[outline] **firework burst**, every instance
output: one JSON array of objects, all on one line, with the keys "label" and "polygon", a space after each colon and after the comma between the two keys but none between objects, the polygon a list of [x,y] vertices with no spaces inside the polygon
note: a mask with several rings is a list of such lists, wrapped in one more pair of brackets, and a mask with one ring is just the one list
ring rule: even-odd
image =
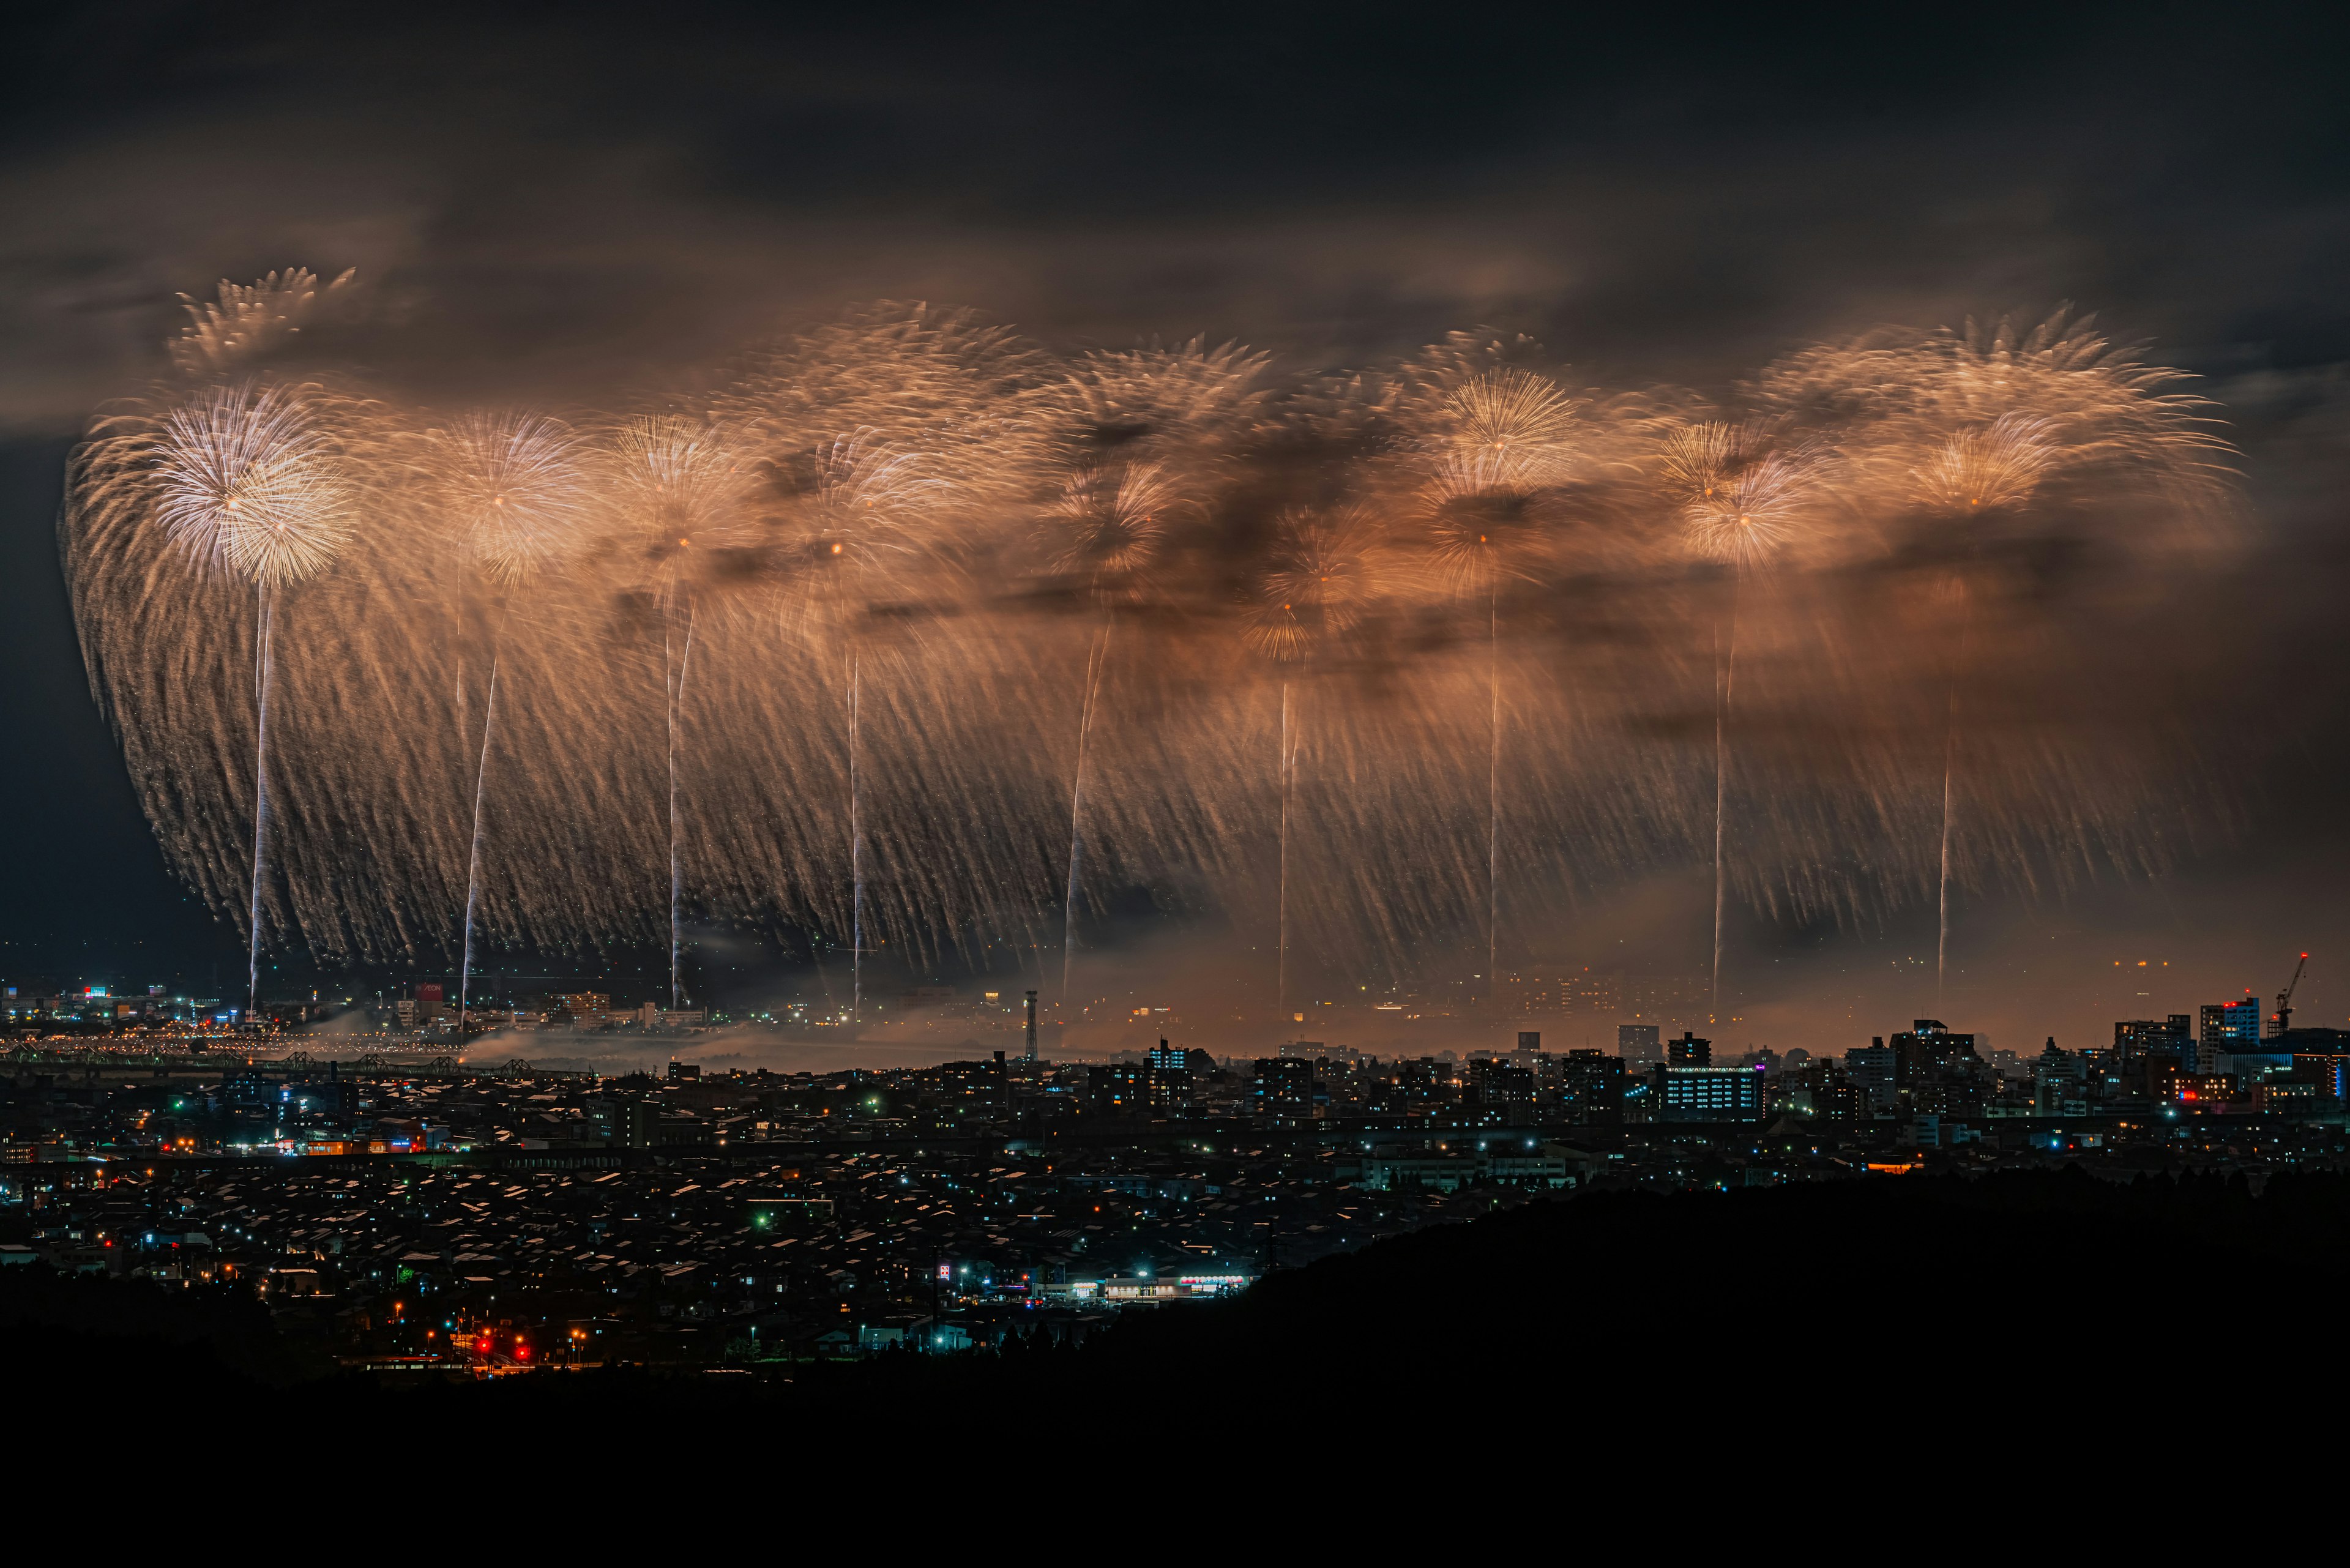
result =
[{"label": "firework burst", "polygon": [[240,384],[205,389],[162,418],[150,458],[155,488],[154,520],[174,545],[198,564],[270,587],[286,587],[322,572],[352,538],[354,497],[350,487],[298,392]]},{"label": "firework burst", "polygon": [[[427,414],[320,384],[270,384],[247,369],[329,291],[285,274],[203,308],[177,356],[192,376],[102,419],[75,456],[61,538],[88,669],[173,867],[255,936],[303,941],[317,955],[412,961],[445,945],[468,993],[481,939],[580,949],[670,941],[674,996],[684,999],[690,917],[774,924],[816,955],[853,949],[855,1014],[870,952],[1022,963],[1045,989],[1057,927],[1065,1017],[1083,1012],[1069,959],[1113,896],[1229,919],[1279,903],[1274,1002],[1286,1007],[1301,955],[1353,971],[1476,971],[1481,1008],[1520,929],[1529,951],[1574,903],[1656,867],[1715,857],[1716,950],[1733,898],[1766,915],[1868,920],[1996,879],[2037,891],[2100,868],[2156,866],[2203,808],[2179,784],[2195,737],[2106,703],[2126,576],[2158,604],[2168,561],[2225,539],[2224,457],[2201,404],[2079,323],[1877,336],[1791,356],[1741,393],[1754,423],[1698,423],[1690,393],[1574,391],[1528,345],[1461,337],[1392,368],[1293,379],[1252,350],[1193,343],[1057,358],[960,312],[876,306],[783,337],[712,373],[712,394],[633,418]],[[202,583],[252,584],[250,615]],[[333,743],[281,744],[328,715]]]},{"label": "firework burst", "polygon": [[1710,421],[1673,431],[1667,441],[1660,467],[1669,490],[1678,504],[1684,545],[1694,558],[1725,565],[1742,575],[1765,569],[1797,535],[1809,498],[1809,465],[1803,455],[1773,452],[1763,432]]},{"label": "firework burst", "polygon": [[584,443],[568,426],[541,414],[475,413],[428,432],[425,444],[427,502],[446,525],[455,530],[467,554],[500,588],[512,591],[567,563],[583,549],[598,496]]}]

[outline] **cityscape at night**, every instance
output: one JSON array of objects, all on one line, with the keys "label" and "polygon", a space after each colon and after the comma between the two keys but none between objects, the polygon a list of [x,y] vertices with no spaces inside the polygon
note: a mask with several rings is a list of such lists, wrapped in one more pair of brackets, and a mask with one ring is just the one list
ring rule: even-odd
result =
[{"label": "cityscape at night", "polygon": [[[1625,1022],[1612,1048],[1545,1049],[1539,1026],[1489,1050],[1396,1057],[1304,1039],[1248,1060],[1174,1044],[1081,1063],[1045,1056],[1024,1021],[1005,1049],[931,1065],[791,1071],[707,1067],[676,1054],[820,1028],[727,1024],[566,992],[461,1041],[434,993],[375,1012],[366,1035],[292,1023],[224,1027],[171,998],[16,998],[0,1195],[12,1232],[0,1259],[176,1288],[249,1290],[325,1364],[386,1373],[490,1375],[617,1363],[750,1370],[903,1347],[957,1351],[1098,1332],[1121,1313],[1235,1294],[1266,1274],[1423,1227],[1584,1194],[1722,1191],[1797,1183],[2082,1168],[2117,1181],[2204,1171],[2262,1183],[2274,1172],[2342,1168],[2350,1031],[2293,1025],[2290,985],[2270,1005],[2256,996],[2113,1025],[2111,1040],[2023,1054],[1928,1019],[1840,1053],[1724,1051],[1691,1032]],[[582,1047],[669,1053],[654,1068],[610,1074],[495,1055],[529,1045],[545,1061]]]},{"label": "cityscape at night", "polygon": [[1950,39],[1886,18],[1559,8],[1454,19],[1414,5],[1182,10],[414,7],[270,15],[162,4],[59,9],[21,30],[0,99],[0,1385],[42,1420],[474,1434],[522,1420],[660,1422],[734,1461],[833,1466],[955,1420],[1352,1457],[1555,1430],[1570,1445],[1908,1443],[2044,1418],[2104,1432],[2299,1386],[2261,1334],[2313,1333],[2350,1274],[2350,740],[2340,606],[2350,592],[2350,129],[2317,9],[1979,11]]}]

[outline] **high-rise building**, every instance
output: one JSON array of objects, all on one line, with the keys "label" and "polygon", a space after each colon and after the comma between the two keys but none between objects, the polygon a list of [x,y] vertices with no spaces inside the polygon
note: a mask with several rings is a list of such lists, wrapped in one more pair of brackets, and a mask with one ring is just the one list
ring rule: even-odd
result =
[{"label": "high-rise building", "polygon": [[1157,1046],[1147,1054],[1147,1098],[1154,1110],[1175,1111],[1189,1104],[1192,1096],[1193,1075],[1191,1053],[1172,1047],[1163,1036]]},{"label": "high-rise building", "polygon": [[1024,1059],[1034,1063],[1037,1058],[1037,991],[1030,990],[1025,992],[1025,1034]]},{"label": "high-rise building", "polygon": [[1624,989],[1622,971],[1586,970],[1563,979],[1561,988],[1565,1012],[1584,1017],[1603,1016],[1622,1012]]},{"label": "high-rise building", "polygon": [[1707,975],[1671,973],[1638,975],[1627,978],[1623,988],[1623,1008],[1637,1018],[1654,1019],[1666,1025],[1680,1021],[1710,1018],[1711,987]]},{"label": "high-rise building", "polygon": [[1149,1073],[1148,1067],[1126,1062],[1089,1065],[1087,1070],[1088,1101],[1097,1113],[1116,1115],[1138,1115],[1149,1107]]},{"label": "high-rise building", "polygon": [[1578,1049],[1568,1052],[1560,1075],[1562,1107],[1574,1123],[1588,1126],[1610,1126],[1621,1123],[1626,1085],[1625,1060],[1620,1056],[1609,1056],[1596,1049]]},{"label": "high-rise building", "polygon": [[1667,1042],[1667,1060],[1669,1065],[1676,1067],[1692,1067],[1710,1066],[1711,1062],[1711,1041],[1696,1037],[1686,1030],[1680,1038]]},{"label": "high-rise building", "polygon": [[2293,1046],[2293,1077],[2315,1084],[2320,1096],[2335,1101],[2350,1101],[2350,1032],[2327,1029],[2299,1028],[2280,1038]]},{"label": "high-rise building", "polygon": [[2241,1002],[2201,1005],[2195,1062],[2188,1064],[2197,1072],[2210,1072],[2212,1056],[2256,1045],[2262,1037],[2262,1006],[2258,997],[2248,992]]},{"label": "high-rise building", "polygon": [[1311,1116],[1314,1104],[1314,1063],[1310,1058],[1284,1055],[1276,1058],[1256,1059],[1250,1088],[1251,1106],[1256,1115],[1278,1120],[1301,1120]]},{"label": "high-rise building", "polygon": [[1897,1105],[1897,1065],[1895,1054],[1880,1037],[1873,1037],[1870,1047],[1851,1049],[1842,1060],[1846,1079],[1866,1096],[1873,1109],[1891,1111]]},{"label": "high-rise building", "polygon": [[1622,1012],[1627,990],[1623,971],[1559,963],[1539,963],[1500,977],[1496,992],[1508,1016],[1527,1018],[1556,1014],[1586,1020]]},{"label": "high-rise building", "polygon": [[1480,1104],[1486,1106],[1533,1106],[1534,1100],[1535,1087],[1534,1076],[1530,1067],[1481,1058],[1471,1064],[1471,1080]]},{"label": "high-rise building", "polygon": [[2126,1020],[2115,1022],[2114,1048],[2117,1056],[2126,1063],[2152,1054],[2173,1055],[2186,1062],[2191,1044],[2192,1016],[2183,1013],[2168,1015],[2165,1020]]},{"label": "high-rise building", "polygon": [[1652,1064],[1664,1059],[1660,1040],[1660,1026],[1653,1023],[1622,1023],[1617,1026],[1617,1053],[1627,1064],[1638,1065]]},{"label": "high-rise building", "polygon": [[1439,1104],[1447,1098],[1451,1078],[1451,1071],[1431,1058],[1406,1058],[1396,1062],[1392,1074],[1398,1100],[1404,1106],[1416,1107]]},{"label": "high-rise building", "polygon": [[1542,1033],[1538,1031],[1518,1031],[1516,1036],[1516,1049],[1521,1052],[1540,1052]]},{"label": "high-rise building", "polygon": [[1783,1074],[1771,1075],[1766,1103],[1783,1106],[1791,1114],[1803,1118],[1816,1117],[1838,1121],[1867,1120],[1872,1108],[1868,1095],[1850,1078],[1841,1064],[1823,1059],[1791,1067]]},{"label": "high-rise building", "polygon": [[1892,1035],[1889,1044],[1894,1059],[1897,1085],[1903,1087],[1931,1082],[1947,1075],[1971,1076],[1980,1066],[1976,1034],[1952,1031],[1937,1019],[1914,1019],[1912,1030]]},{"label": "high-rise building", "polygon": [[931,1080],[941,1097],[951,1106],[974,1105],[985,1107],[997,1107],[1010,1103],[1008,1074],[1003,1053],[998,1052],[988,1061],[951,1061],[931,1070]]}]

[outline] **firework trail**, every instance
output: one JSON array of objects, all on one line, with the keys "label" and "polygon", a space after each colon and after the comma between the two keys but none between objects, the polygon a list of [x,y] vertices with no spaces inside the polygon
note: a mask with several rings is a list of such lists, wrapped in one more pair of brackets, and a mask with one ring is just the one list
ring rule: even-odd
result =
[{"label": "firework trail", "polygon": [[469,1023],[469,995],[484,833],[484,816],[491,737],[494,728],[498,687],[498,666],[494,659],[490,671],[484,717],[484,736],[476,775],[462,945],[459,1017],[461,1033]]},{"label": "firework trail", "polygon": [[1714,720],[1713,897],[1710,1012],[1720,1023],[1720,989],[1727,892],[1725,846],[1730,765],[1729,729],[1736,671],[1739,589],[1747,575],[1767,569],[1797,524],[1804,484],[1804,459],[1772,452],[1767,431],[1709,422],[1677,431],[1668,439],[1662,462],[1663,474],[1679,506],[1686,545],[1694,557],[1728,567],[1730,577],[1728,608],[1717,634]]},{"label": "firework trail", "polygon": [[710,425],[681,416],[644,416],[624,424],[615,443],[615,459],[622,478],[624,537],[643,564],[638,590],[650,602],[661,631],[667,825],[667,911],[671,1006],[682,1008],[683,814],[681,778],[684,736],[684,704],[699,608],[696,592],[704,557],[725,544],[740,494],[739,464]]},{"label": "firework trail", "polygon": [[1059,474],[1059,493],[1036,539],[1045,568],[1102,614],[1087,660],[1071,777],[1066,876],[1063,899],[1061,1010],[1069,1017],[1076,915],[1082,895],[1087,772],[1119,610],[1140,614],[1164,606],[1168,586],[1157,573],[1179,516],[1203,514],[1234,443],[1245,438],[1262,405],[1265,358],[1232,344],[1212,348],[1196,338],[1177,348],[1087,355],[1077,366],[1039,386],[1029,400],[1044,461]]},{"label": "firework trail", "polygon": [[[2010,412],[1981,430],[1965,430],[1949,438],[1929,464],[1917,472],[1926,504],[1959,526],[2028,504],[2055,458],[2045,421]],[[1964,576],[1953,574],[1951,591],[1958,602],[1959,642],[1951,665],[1946,707],[1938,866],[1937,1005],[1940,1006],[1945,992],[1950,928],[1950,853],[1959,728],[1960,690],[1972,629]]]},{"label": "firework trail", "polygon": [[259,961],[262,944],[262,892],[266,859],[268,720],[275,670],[272,646],[274,628],[266,583],[257,588],[257,661],[255,692],[255,799],[251,886],[248,911],[249,951],[249,982],[247,1019],[258,1018]]},{"label": "firework trail", "polygon": [[155,521],[165,537],[201,569],[253,582],[256,594],[255,732],[252,857],[248,909],[249,957],[248,1016],[257,1011],[268,820],[268,723],[275,684],[276,597],[286,588],[325,569],[348,541],[350,500],[343,476],[299,398],[277,389],[234,385],[210,388],[164,416],[151,457]]},{"label": "firework trail", "polygon": [[1501,792],[1503,727],[1501,688],[1500,597],[1505,576],[1529,574],[1552,545],[1557,486],[1568,476],[1577,402],[1547,379],[1513,366],[1480,371],[1453,386],[1441,384],[1434,410],[1433,470],[1427,490],[1429,565],[1437,576],[1483,597],[1486,621],[1488,736],[1484,997],[1489,1005],[1498,984],[1502,829]]},{"label": "firework trail", "polygon": [[[2027,329],[2012,321],[1910,338],[1894,335],[1801,354],[1763,379],[1763,390],[1783,407],[1842,422],[1862,505],[1886,535],[1918,538],[1919,557],[1939,566],[1945,593],[1958,606],[1957,651],[1947,669],[1936,871],[1938,1005],[1947,985],[1960,697],[1978,601],[2024,540],[2054,533],[2093,505],[2132,520],[2142,532],[2129,544],[2141,556],[2206,545],[2213,522],[2224,515],[2225,444],[2210,431],[2204,400],[2167,389],[2185,378],[2109,344],[2088,320],[2060,314]],[[2168,537],[2143,531],[2147,519],[2168,526]]]},{"label": "firework trail", "polygon": [[852,1024],[861,1023],[863,957],[865,950],[864,917],[865,886],[864,857],[865,840],[858,774],[862,688],[860,661],[851,651],[847,684],[847,756],[851,891]]},{"label": "firework trail", "polygon": [[[418,464],[421,504],[430,524],[456,530],[465,551],[503,596],[524,592],[542,575],[562,567],[577,548],[591,514],[594,491],[583,468],[577,437],[561,422],[531,413],[474,414],[426,433]],[[506,611],[502,602],[491,637],[486,700],[475,763],[461,950],[459,1021],[466,1027],[485,839],[485,815],[490,758],[494,741]]]},{"label": "firework trail", "polygon": [[1099,604],[1103,616],[1089,649],[1076,733],[1076,762],[1072,771],[1066,889],[1063,908],[1063,970],[1061,1006],[1066,1016],[1081,872],[1086,765],[1104,676],[1108,667],[1118,607],[1140,602],[1148,591],[1148,573],[1166,535],[1166,515],[1176,497],[1155,464],[1083,472],[1070,477],[1052,518],[1051,565],[1055,571],[1076,579],[1086,596]]},{"label": "firework trail", "polygon": [[1291,819],[1299,738],[1293,710],[1293,690],[1308,662],[1328,644],[1354,633],[1380,590],[1375,525],[1357,508],[1346,508],[1330,516],[1307,509],[1295,509],[1284,516],[1271,566],[1259,588],[1255,611],[1245,629],[1249,644],[1280,667],[1280,724],[1276,753],[1278,806],[1276,1006],[1282,1019],[1289,1021],[1290,886]]},{"label": "firework trail", "polygon": [[679,790],[681,717],[685,688],[693,648],[696,612],[688,604],[681,647],[672,665],[666,625],[663,648],[667,711],[667,758],[669,837],[669,930],[670,985],[672,1009],[683,1007],[681,975],[681,906],[683,888]]}]

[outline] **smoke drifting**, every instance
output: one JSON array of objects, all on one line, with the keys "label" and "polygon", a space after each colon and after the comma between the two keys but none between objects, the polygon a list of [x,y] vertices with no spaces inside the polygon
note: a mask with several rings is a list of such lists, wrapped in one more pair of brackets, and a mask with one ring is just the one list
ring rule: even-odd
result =
[{"label": "smoke drifting", "polygon": [[600,408],[428,406],[371,382],[312,337],[280,359],[322,291],[301,272],[222,292],[174,347],[179,379],[102,416],[75,455],[60,539],[90,679],[172,867],[255,941],[336,961],[479,961],[484,946],[589,950],[670,943],[697,923],[754,927],[861,971],[868,952],[1040,972],[1050,1006],[1115,919],[1134,905],[1253,935],[1279,1008],[1297,974],[1491,977],[1542,950],[1584,904],[1674,864],[1717,867],[1718,900],[1781,922],[1870,923],[1965,888],[2048,888],[2158,869],[2231,823],[2238,789],[2203,725],[2194,656],[2152,635],[2244,541],[2212,410],[2084,322],[1873,333],[1762,365],[1721,405],[1672,386],[1586,387],[1526,339],[1471,332],[1343,375],[1205,343],[1061,356],[966,312],[874,305],[749,348],[685,389]]}]

